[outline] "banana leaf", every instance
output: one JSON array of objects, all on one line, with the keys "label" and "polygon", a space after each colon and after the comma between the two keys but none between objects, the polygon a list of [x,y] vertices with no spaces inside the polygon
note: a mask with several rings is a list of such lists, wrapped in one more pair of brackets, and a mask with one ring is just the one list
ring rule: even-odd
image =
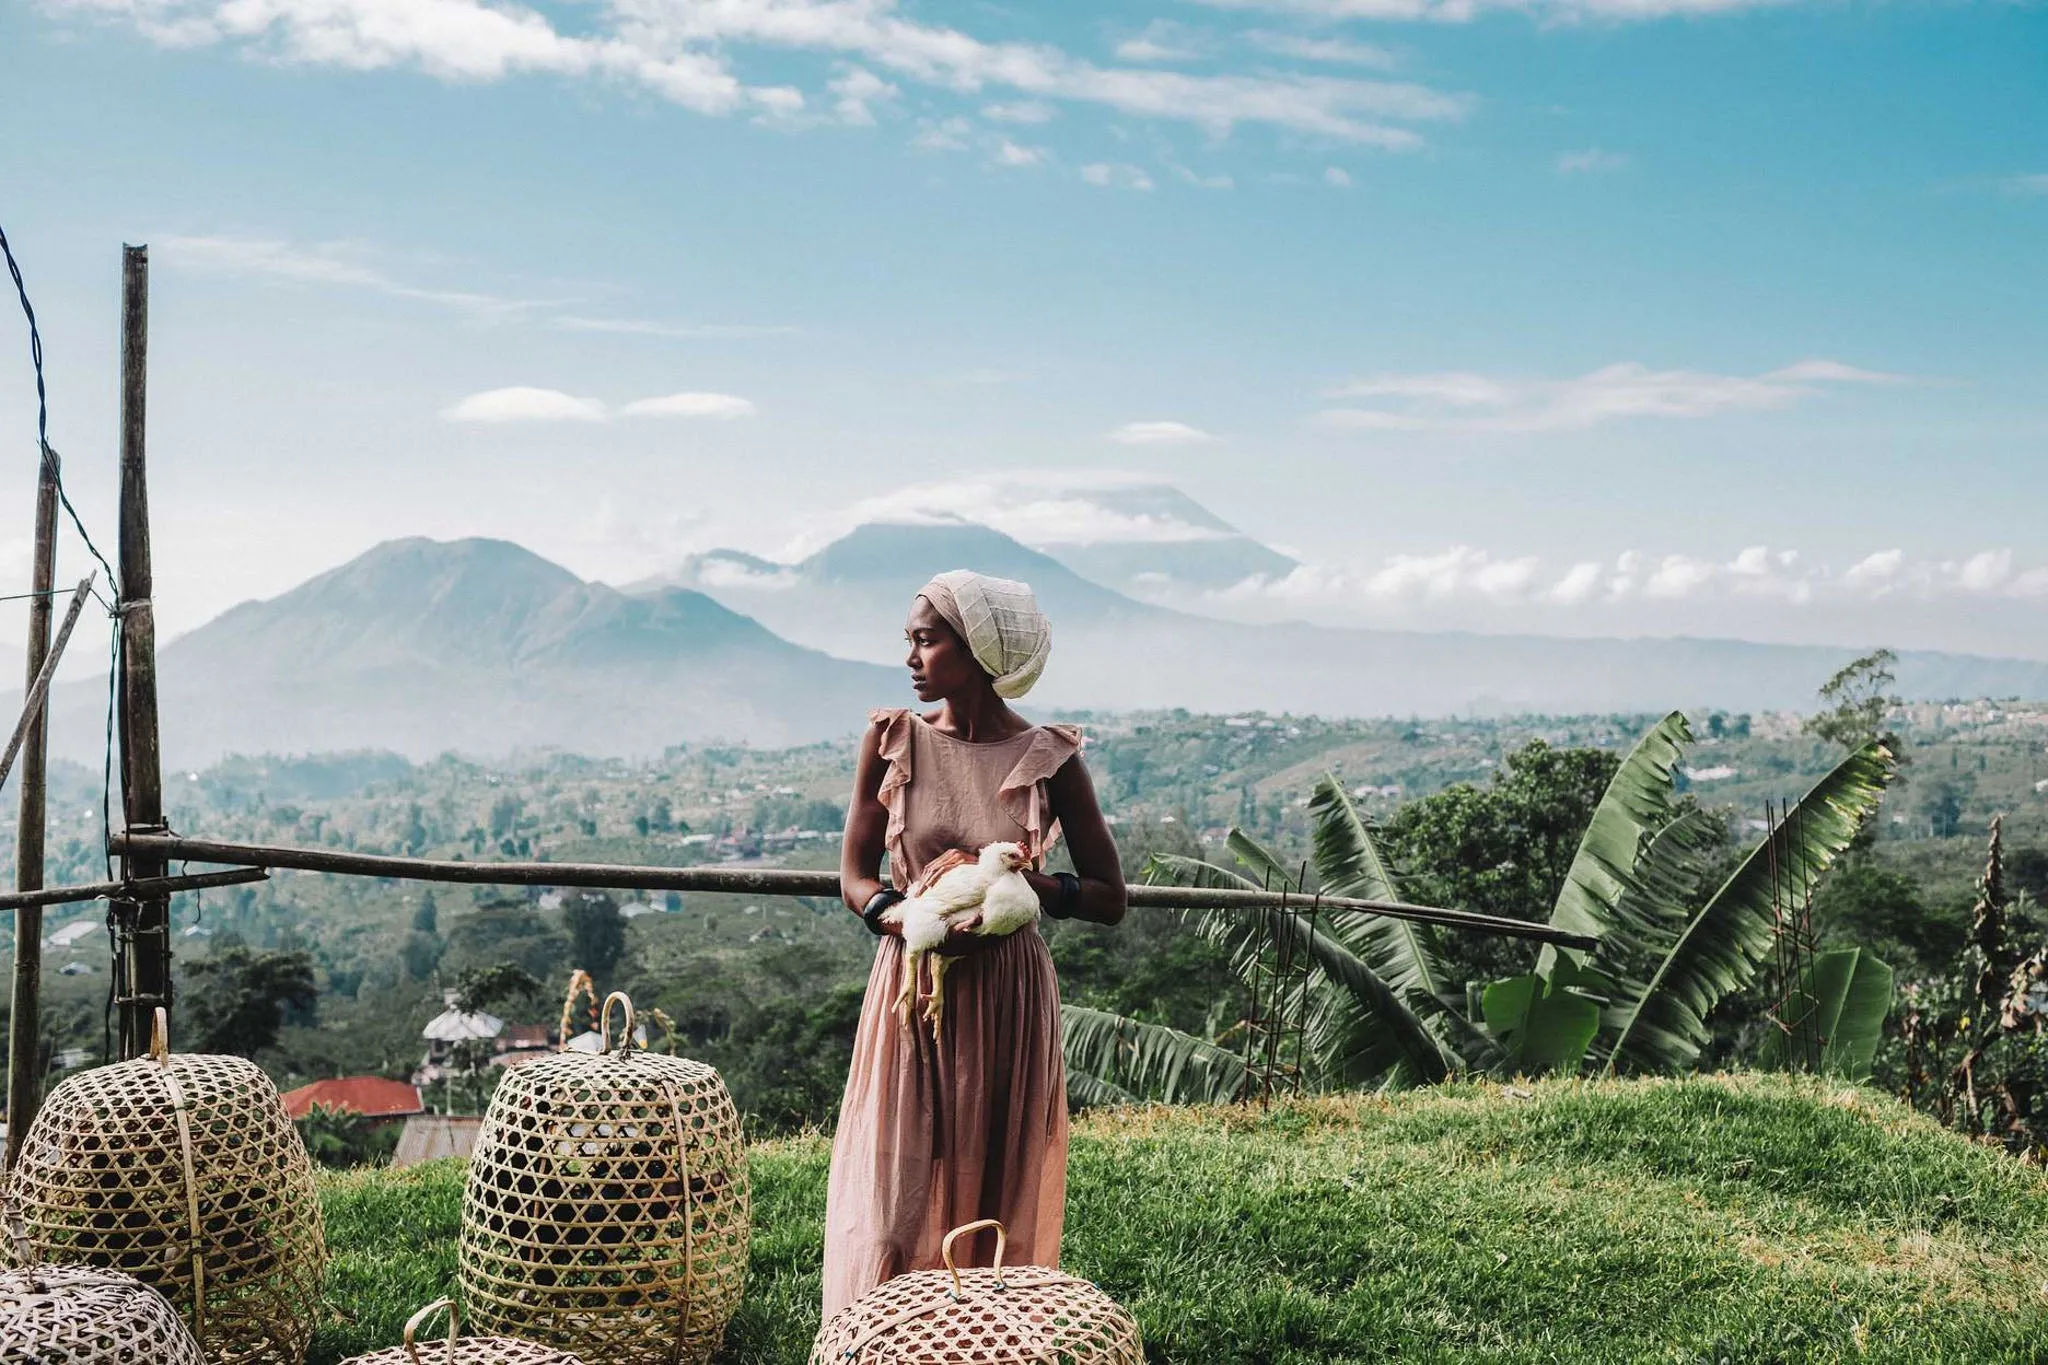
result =
[{"label": "banana leaf", "polygon": [[1498,1069],[1501,1074],[1533,1076],[1578,1071],[1599,1028],[1607,983],[1595,973],[1581,970],[1567,958],[1560,958],[1548,978],[1532,973],[1493,982],[1481,993],[1482,1011],[1487,1029],[1500,1039],[1504,1055]]},{"label": "banana leaf", "polygon": [[[1370,826],[1338,779],[1326,773],[1315,786],[1309,809],[1313,830],[1314,863],[1322,891],[1334,895],[1398,902],[1404,899],[1397,879],[1373,839]],[[1370,967],[1392,989],[1405,997],[1418,993],[1435,999],[1451,986],[1432,926],[1380,916],[1362,917],[1356,946]]]},{"label": "banana leaf", "polygon": [[1061,1009],[1062,1047],[1070,1077],[1069,1090],[1081,1103],[1126,1102],[1143,1097],[1171,1103],[1232,1103],[1245,1096],[1251,1078],[1242,1058],[1210,1042],[1164,1026],[1138,1022],[1110,1012],[1069,1005]]},{"label": "banana leaf", "polygon": [[[1286,941],[1291,957],[1309,962],[1306,982],[1282,1003],[1291,1012],[1305,1009],[1313,1076],[1318,1084],[1342,1086],[1433,1083],[1461,1067],[1462,1059],[1437,1039],[1407,1002],[1375,973],[1356,944],[1358,916],[1326,912],[1317,918],[1311,933],[1305,914],[1289,909],[1186,911],[1183,918],[1230,955],[1233,968],[1248,985],[1262,956]],[[1254,888],[1295,881],[1269,852],[1240,831],[1232,831],[1229,847],[1259,880],[1190,856],[1162,855],[1149,859],[1143,876],[1151,884]]]},{"label": "banana leaf", "polygon": [[1634,1006],[1620,1011],[1606,1070],[1676,1072],[1691,1066],[1708,1037],[1705,1017],[1723,996],[1749,983],[1774,940],[1773,866],[1781,885],[1815,886],[1876,808],[1894,771],[1892,754],[1875,739],[1848,756],[1810,789],[1687,924],[1649,980],[1634,995]]},{"label": "banana leaf", "polygon": [[1785,1020],[1794,1027],[1791,1035],[1775,1030],[1767,1034],[1758,1059],[1763,1067],[1773,1069],[1804,1068],[1817,1052],[1820,1072],[1853,1081],[1868,1079],[1893,997],[1894,975],[1892,969],[1863,948],[1846,948],[1816,955],[1792,996],[1793,1008],[1811,1013]]},{"label": "banana leaf", "polygon": [[[1652,727],[1627,755],[1612,777],[1582,837],[1550,915],[1551,926],[1600,937],[1629,927],[1621,917],[1624,897],[1637,888],[1633,873],[1646,843],[1674,817],[1673,773],[1692,737],[1684,713],[1674,711]],[[1560,955],[1582,966],[1588,958],[1584,950],[1545,945],[1538,958],[1537,974],[1548,976]]]}]

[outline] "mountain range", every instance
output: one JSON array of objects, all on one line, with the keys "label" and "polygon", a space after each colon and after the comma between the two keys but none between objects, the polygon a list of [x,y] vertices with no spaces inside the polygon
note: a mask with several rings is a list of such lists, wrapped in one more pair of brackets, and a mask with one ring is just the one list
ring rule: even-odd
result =
[{"label": "mountain range", "polygon": [[[940,569],[965,566],[1030,582],[1054,625],[1053,661],[1032,700],[1044,706],[1296,711],[1338,715],[1647,711],[1682,706],[1754,711],[1810,707],[1817,685],[1856,654],[1849,649],[1686,638],[1597,639],[1332,628],[1301,623],[1249,624],[1222,621],[1138,601],[1085,577],[1060,559],[977,525],[864,525],[801,561],[784,565],[722,551],[694,557],[663,585],[689,584],[790,639],[845,657],[894,661],[904,611],[919,585]],[[1899,691],[1906,697],[2048,696],[2048,662],[1904,651],[1897,667]],[[1144,567],[1141,544],[1119,546],[1122,562],[1137,573],[1165,573]],[[1185,564],[1193,549],[1183,544],[1169,547]]]},{"label": "mountain range", "polygon": [[[630,594],[583,579],[519,546],[504,541],[407,539],[384,543],[272,600],[244,603],[163,647],[159,655],[161,734],[167,761],[179,766],[207,763],[223,754],[379,748],[423,759],[451,750],[485,757],[545,746],[594,755],[650,753],[679,742],[719,740],[781,746],[842,734],[856,727],[866,707],[908,696],[899,673],[796,645],[698,592],[680,588]],[[67,686],[53,714],[53,750],[79,758],[95,751],[105,706],[104,682]]]},{"label": "mountain range", "polygon": [[[1264,573],[1293,562],[1218,523],[1205,538],[1032,548],[983,524],[944,520],[864,524],[792,564],[725,549],[691,557],[669,575],[620,588],[585,580],[519,546],[499,540],[392,540],[276,598],[242,604],[161,649],[163,749],[173,765],[201,765],[229,752],[303,752],[376,747],[423,759],[450,750],[487,757],[548,746],[597,756],[654,753],[673,743],[721,740],[771,746],[834,738],[855,731],[868,708],[910,701],[901,661],[902,618],[917,588],[936,572],[962,566],[1030,582],[1054,625],[1054,652],[1031,708],[1250,710],[1338,715],[1637,712],[1683,707],[1755,712],[1811,706],[1815,688],[1854,651],[1712,639],[1588,639],[1226,622],[1143,601],[1115,587],[1163,580],[1225,582],[1247,564]],[[1896,689],[1907,698],[2048,696],[2048,663],[1917,651],[1900,656]],[[98,758],[107,696],[103,679],[59,685],[53,709],[53,749],[62,756]]]}]

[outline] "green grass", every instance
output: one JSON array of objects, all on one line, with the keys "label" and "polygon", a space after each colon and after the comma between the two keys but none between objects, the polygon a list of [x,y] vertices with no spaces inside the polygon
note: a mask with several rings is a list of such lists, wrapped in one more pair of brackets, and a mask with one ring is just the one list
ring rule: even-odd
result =
[{"label": "green grass", "polygon": [[[1178,1362],[1441,1361],[2048,1361],[2048,1176],[1958,1138],[1867,1090],[1748,1075],[1671,1081],[1470,1084],[1380,1098],[1352,1097],[1253,1111],[1155,1109],[1094,1116],[1076,1128],[1064,1260],[1129,1306],[1142,1324],[1150,1360]],[[404,1173],[352,1172],[326,1180],[331,1312],[315,1341],[313,1365],[393,1342],[408,1311],[452,1286],[461,1166],[451,1162]],[[815,1328],[827,1148],[821,1139],[795,1139],[752,1149],[756,1226],[748,1295],[720,1361],[803,1363]]]}]

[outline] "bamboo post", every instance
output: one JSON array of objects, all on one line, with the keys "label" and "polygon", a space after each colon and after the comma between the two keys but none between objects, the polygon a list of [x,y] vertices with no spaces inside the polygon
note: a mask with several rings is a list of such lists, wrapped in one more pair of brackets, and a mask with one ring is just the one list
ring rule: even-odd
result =
[{"label": "bamboo post", "polygon": [[[145,456],[148,319],[148,248],[123,246],[123,280],[119,526],[121,665],[119,694],[125,825],[129,831],[157,831],[163,828],[151,556]],[[124,1059],[140,1056],[148,1045],[154,1008],[171,1008],[169,897],[155,893],[133,901],[117,901],[114,908],[127,927],[121,976],[125,989],[118,1001],[120,1050]],[[123,856],[123,880],[146,880],[165,876],[169,865],[162,855],[145,850]]]},{"label": "bamboo post", "polygon": [[[0,1169],[11,1173],[41,1096],[40,1001],[42,907],[26,904],[15,912],[14,934],[15,952],[10,1013],[6,1144]],[[29,622],[26,649],[25,699],[42,669],[50,641],[55,565],[55,547],[59,458],[45,446],[39,472]],[[40,708],[27,734],[21,757],[17,838],[16,892],[29,893],[43,888],[46,821],[47,707]]]}]

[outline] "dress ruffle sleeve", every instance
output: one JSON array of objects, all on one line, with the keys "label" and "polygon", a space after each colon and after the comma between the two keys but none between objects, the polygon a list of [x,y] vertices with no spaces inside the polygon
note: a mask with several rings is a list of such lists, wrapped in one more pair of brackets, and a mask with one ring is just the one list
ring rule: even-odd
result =
[{"label": "dress ruffle sleeve", "polygon": [[1047,781],[1083,747],[1083,734],[1076,725],[1053,724],[1037,727],[1030,744],[1000,785],[998,796],[1013,819],[1027,831],[1027,850],[1036,864],[1059,839],[1058,822],[1050,817],[1046,788]]},{"label": "dress ruffle sleeve", "polygon": [[885,709],[872,710],[869,720],[878,730],[878,755],[886,765],[877,795],[887,811],[885,846],[889,855],[891,885],[907,889],[909,874],[903,843],[906,826],[907,789],[912,781],[911,715],[908,709]]}]

